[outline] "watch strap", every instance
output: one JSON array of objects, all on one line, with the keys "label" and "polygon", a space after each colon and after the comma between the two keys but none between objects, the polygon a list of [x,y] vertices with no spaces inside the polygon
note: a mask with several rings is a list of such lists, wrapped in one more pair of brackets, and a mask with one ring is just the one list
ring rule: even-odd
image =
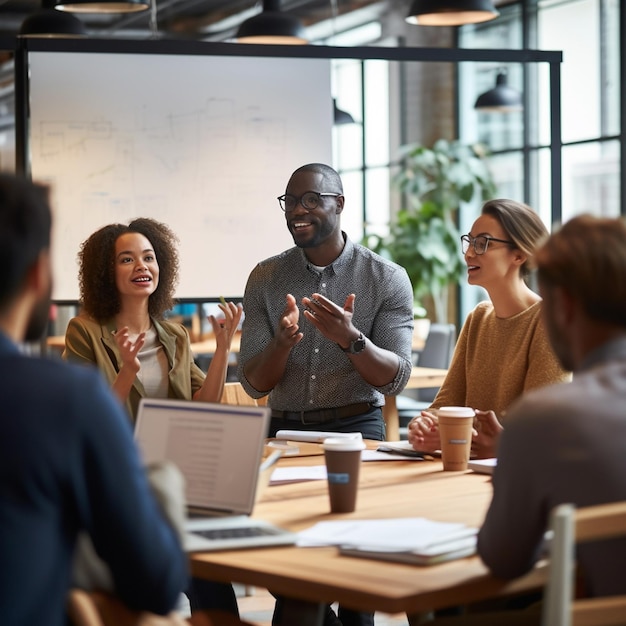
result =
[{"label": "watch strap", "polygon": [[357,354],[363,351],[366,343],[364,335],[360,331],[358,336],[355,340],[351,341],[348,347],[344,348],[338,344],[342,351],[349,354]]}]

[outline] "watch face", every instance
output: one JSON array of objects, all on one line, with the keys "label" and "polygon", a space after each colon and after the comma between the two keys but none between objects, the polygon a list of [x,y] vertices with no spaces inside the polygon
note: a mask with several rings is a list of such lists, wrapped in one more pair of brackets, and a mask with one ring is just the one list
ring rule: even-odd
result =
[{"label": "watch face", "polygon": [[361,336],[350,344],[350,352],[353,353],[358,353],[364,350],[366,344],[365,337]]}]

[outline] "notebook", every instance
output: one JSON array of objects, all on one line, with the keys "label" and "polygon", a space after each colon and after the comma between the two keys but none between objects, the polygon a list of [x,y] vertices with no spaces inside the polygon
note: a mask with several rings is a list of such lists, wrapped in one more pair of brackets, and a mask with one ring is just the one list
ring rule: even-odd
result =
[{"label": "notebook", "polygon": [[468,461],[468,469],[472,470],[479,473],[492,474],[497,464],[497,458],[488,458],[486,459],[476,459]]},{"label": "notebook", "polygon": [[267,522],[250,517],[254,507],[266,434],[269,426],[270,411],[267,407],[239,406],[165,399],[144,399],[140,401],[135,428],[135,438],[145,464],[167,460],[177,465],[185,477],[188,509],[184,546],[187,551],[208,551],[294,544],[296,535]]}]

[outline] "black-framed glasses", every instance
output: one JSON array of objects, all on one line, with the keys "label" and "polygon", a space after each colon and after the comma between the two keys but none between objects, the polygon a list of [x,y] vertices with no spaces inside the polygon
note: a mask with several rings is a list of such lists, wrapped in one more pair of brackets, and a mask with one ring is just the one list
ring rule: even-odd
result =
[{"label": "black-framed glasses", "polygon": [[299,203],[307,210],[313,210],[319,206],[321,198],[325,196],[330,196],[337,197],[343,194],[338,193],[324,192],[307,191],[299,197],[289,194],[285,194],[277,198],[281,208],[285,212],[290,212],[294,210]]},{"label": "black-framed glasses", "polygon": [[486,252],[490,241],[505,243],[510,245],[514,245],[514,242],[510,240],[505,240],[485,235],[481,235],[474,237],[468,234],[460,236],[461,241],[462,253],[466,254],[471,244],[476,255],[481,255]]}]

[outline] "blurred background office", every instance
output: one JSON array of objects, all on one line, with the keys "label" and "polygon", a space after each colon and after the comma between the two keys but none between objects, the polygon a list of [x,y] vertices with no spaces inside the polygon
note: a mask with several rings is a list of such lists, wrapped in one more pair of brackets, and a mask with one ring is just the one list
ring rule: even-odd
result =
[{"label": "blurred background office", "polygon": [[[340,172],[352,209],[344,215],[344,228],[357,241],[369,235],[386,236],[395,217],[410,201],[395,180],[401,168],[401,146],[409,144],[430,147],[441,139],[483,146],[498,196],[518,199],[536,208],[547,225],[583,212],[613,216],[624,212],[624,174],[619,166],[625,142],[619,119],[626,119],[623,74],[619,59],[624,57],[626,19],[619,0],[494,0],[492,20],[458,26],[429,26],[418,16],[412,24],[405,19],[420,3],[407,0],[288,0],[269,2],[234,0],[155,0],[140,12],[73,13],[86,37],[118,39],[166,39],[237,42],[238,28],[263,10],[272,10],[300,24],[304,45],[416,47],[499,49],[530,49],[564,51],[561,69],[562,215],[554,215],[551,203],[549,81],[546,64],[486,62],[456,63],[412,63],[373,59],[333,59],[330,85],[337,111],[332,132],[333,166]],[[8,0],[0,5],[0,36],[6,44],[0,67],[0,169],[9,170],[15,168],[15,142],[12,38],[27,27],[26,20],[44,11],[55,11],[53,0]],[[464,280],[453,280],[447,291],[449,301],[442,322],[460,323],[484,293],[467,287]],[[470,203],[462,203],[454,217],[459,233],[465,233],[477,214],[481,198],[475,197]],[[433,304],[427,297],[415,304],[425,306],[427,318],[436,319]],[[62,332],[64,312],[58,309],[56,334]]]}]

